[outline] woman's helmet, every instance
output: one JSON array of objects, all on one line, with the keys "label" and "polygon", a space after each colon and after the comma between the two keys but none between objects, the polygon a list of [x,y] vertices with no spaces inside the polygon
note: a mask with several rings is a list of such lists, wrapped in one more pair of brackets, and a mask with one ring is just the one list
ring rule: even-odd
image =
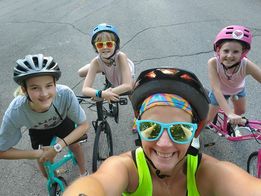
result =
[{"label": "woman's helmet", "polygon": [[217,52],[217,50],[222,42],[225,40],[235,40],[239,41],[244,44],[245,48],[245,50],[243,54],[242,53],[242,58],[246,56],[246,55],[249,51],[251,47],[252,35],[251,31],[247,28],[243,26],[233,25],[229,26],[228,26],[222,29],[217,35],[214,42],[214,51]]},{"label": "woman's helmet", "polygon": [[205,125],[209,107],[209,99],[202,84],[194,73],[185,70],[174,68],[153,68],[141,72],[136,81],[133,92],[130,98],[134,111],[136,119],[138,117],[140,108],[144,100],[151,95],[158,93],[162,93],[175,94],[180,96],[189,102],[192,108],[193,118],[193,122],[198,123],[198,128],[194,136],[197,137],[204,126]]},{"label": "woman's helmet", "polygon": [[53,57],[49,56],[50,57],[43,56],[43,54],[37,54],[35,55],[28,55],[23,59],[19,59],[16,61],[16,65],[14,68],[13,78],[16,83],[20,85],[23,85],[25,80],[32,77],[37,76],[48,75],[53,76],[57,80],[60,78],[61,74],[60,68],[56,62],[54,62]]},{"label": "woman's helmet", "polygon": [[113,26],[105,23],[102,23],[98,25],[93,29],[92,33],[92,37],[91,42],[93,46],[95,49],[96,50],[95,44],[95,40],[98,34],[98,33],[105,32],[113,33],[115,37],[116,41],[115,39],[116,46],[116,50],[119,49],[120,44],[120,40],[117,29]]}]

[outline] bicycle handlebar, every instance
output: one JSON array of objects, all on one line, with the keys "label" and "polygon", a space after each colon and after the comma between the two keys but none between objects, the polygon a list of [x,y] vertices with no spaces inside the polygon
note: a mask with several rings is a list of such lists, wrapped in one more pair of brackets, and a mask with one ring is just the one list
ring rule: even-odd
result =
[{"label": "bicycle handlebar", "polygon": [[[78,100],[80,104],[84,99],[94,99],[94,101],[102,101],[105,99],[101,98],[88,96],[82,95],[77,95],[75,96],[79,99]],[[119,100],[117,101],[112,101],[109,103],[117,103],[117,102],[121,105],[125,105],[127,104],[126,99],[127,98],[119,98]],[[132,91],[127,91],[129,92],[125,92],[119,95],[120,97],[123,96],[131,95],[132,93]]]},{"label": "bicycle handlebar", "polygon": [[[95,97],[83,95],[76,95],[77,98],[88,99],[95,98]],[[132,91],[129,91],[119,94],[120,97],[123,96],[131,95],[132,93]]]},{"label": "bicycle handlebar", "polygon": [[[240,121],[241,122],[237,124],[240,126],[246,126],[248,123],[248,119],[244,117],[242,117]],[[228,122],[230,124],[231,124],[229,119]]]}]

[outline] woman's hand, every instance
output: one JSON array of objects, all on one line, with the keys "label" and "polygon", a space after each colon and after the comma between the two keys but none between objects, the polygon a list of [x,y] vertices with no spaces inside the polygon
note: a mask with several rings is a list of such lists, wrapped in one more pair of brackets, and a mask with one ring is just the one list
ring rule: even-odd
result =
[{"label": "woman's hand", "polygon": [[57,154],[57,153],[52,146],[45,146],[41,148],[43,151],[43,152],[40,158],[39,159],[40,162],[52,161]]},{"label": "woman's hand", "polygon": [[103,91],[102,92],[102,98],[103,98],[108,101],[110,102],[111,101],[118,101],[119,99],[119,95],[115,93],[112,92],[112,88],[109,88]]}]

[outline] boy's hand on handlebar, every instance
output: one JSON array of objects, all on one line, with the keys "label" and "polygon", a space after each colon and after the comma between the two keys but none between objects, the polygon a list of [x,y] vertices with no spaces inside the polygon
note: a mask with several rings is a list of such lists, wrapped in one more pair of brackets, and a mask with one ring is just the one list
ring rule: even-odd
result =
[{"label": "boy's hand on handlebar", "polygon": [[35,154],[35,158],[38,159],[40,159],[41,155],[42,157],[43,151],[40,147],[39,149],[35,150],[34,149]]},{"label": "boy's hand on handlebar", "polygon": [[102,92],[102,97],[106,100],[110,102],[111,101],[118,101],[119,99],[119,95],[115,93],[112,92],[112,88],[109,88],[105,90]]},{"label": "boy's hand on handlebar", "polygon": [[237,124],[242,124],[243,122],[242,121],[242,117],[233,113],[231,114],[229,114],[228,117],[230,123],[232,124],[239,125]]},{"label": "boy's hand on handlebar", "polygon": [[39,159],[40,162],[52,161],[57,154],[57,153],[52,146],[46,146],[42,147],[43,152],[40,158]]}]

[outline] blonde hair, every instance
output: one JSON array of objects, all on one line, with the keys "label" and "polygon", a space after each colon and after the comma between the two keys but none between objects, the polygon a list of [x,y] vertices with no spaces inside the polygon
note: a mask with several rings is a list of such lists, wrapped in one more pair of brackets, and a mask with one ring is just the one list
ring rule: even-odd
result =
[{"label": "blonde hair", "polygon": [[16,97],[20,95],[23,95],[24,97],[25,93],[23,91],[21,86],[17,87],[17,88],[14,92],[13,94],[15,98]]},{"label": "blonde hair", "polygon": [[116,41],[115,35],[113,33],[109,32],[101,32],[100,34],[99,32],[94,41],[95,42],[100,41],[104,39],[107,39],[112,41]]}]

